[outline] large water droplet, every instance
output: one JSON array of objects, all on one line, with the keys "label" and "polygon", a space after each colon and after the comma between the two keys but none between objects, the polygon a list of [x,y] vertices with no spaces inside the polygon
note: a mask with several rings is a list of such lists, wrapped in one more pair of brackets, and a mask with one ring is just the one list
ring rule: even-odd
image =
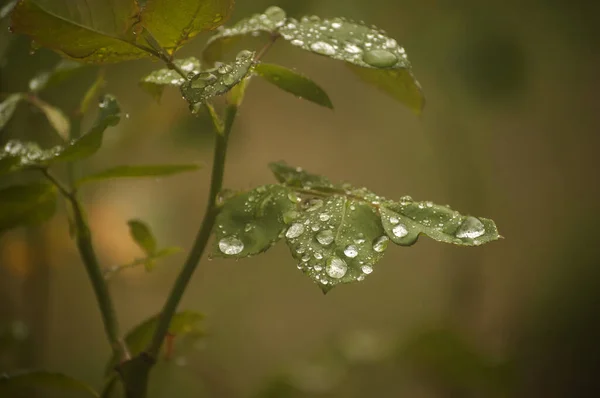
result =
[{"label": "large water droplet", "polygon": [[386,250],[388,244],[389,238],[386,236],[382,236],[378,238],[373,242],[373,250],[380,253]]},{"label": "large water droplet", "polygon": [[218,244],[219,248],[221,252],[227,255],[235,255],[241,253],[244,248],[244,243],[235,237],[231,236],[227,237],[221,239]]},{"label": "large water droplet", "polygon": [[319,215],[319,219],[322,221],[328,221],[330,219],[330,215],[326,213],[322,213]]},{"label": "large water droplet", "polygon": [[362,58],[364,62],[374,67],[383,68],[392,66],[396,64],[398,60],[397,56],[389,51],[380,49],[375,49],[364,53]]},{"label": "large water droplet", "polygon": [[408,235],[408,231],[405,225],[403,224],[397,224],[397,225],[393,227],[392,231],[395,237],[402,238]]},{"label": "large water droplet", "polygon": [[301,40],[297,39],[292,39],[290,43],[295,46],[303,46],[304,44],[305,43]]},{"label": "large water droplet", "polygon": [[356,257],[358,255],[358,251],[355,245],[349,245],[344,249],[344,253],[346,257],[352,258]]},{"label": "large water droplet", "polygon": [[322,41],[319,41],[311,43],[310,48],[313,51],[320,54],[327,55],[331,55],[335,54],[335,48],[330,44]]},{"label": "large water droplet", "polygon": [[461,238],[469,238],[473,239],[482,236],[485,232],[485,227],[483,223],[478,219],[469,215],[462,223],[456,232],[456,237]]},{"label": "large water droplet", "polygon": [[292,239],[297,237],[301,235],[304,232],[305,228],[303,224],[297,223],[293,223],[287,231],[285,235],[288,239]]},{"label": "large water droplet", "polygon": [[288,211],[283,214],[282,217],[285,224],[289,224],[299,216],[299,213],[295,211]]},{"label": "large water droplet", "polygon": [[332,257],[328,262],[326,268],[326,273],[331,277],[337,279],[342,278],[346,274],[347,270],[347,266],[344,260],[336,257]]},{"label": "large water droplet", "polygon": [[252,57],[253,56],[253,52],[248,50],[241,50],[236,56],[236,61],[240,62],[245,61]]},{"label": "large water droplet", "polygon": [[221,64],[217,69],[218,73],[223,74],[231,73],[233,71],[233,67],[231,65],[227,64]]},{"label": "large water droplet", "polygon": [[332,243],[334,239],[334,235],[332,230],[323,230],[318,233],[317,232],[316,238],[318,242],[322,245],[326,246]]},{"label": "large water droplet", "polygon": [[270,20],[276,23],[279,23],[284,21],[286,17],[286,14],[284,10],[276,6],[270,6],[272,7],[267,8],[264,13]]},{"label": "large water droplet", "polygon": [[372,267],[368,265],[365,265],[361,267],[361,271],[365,274],[371,274],[373,272],[373,268]]}]

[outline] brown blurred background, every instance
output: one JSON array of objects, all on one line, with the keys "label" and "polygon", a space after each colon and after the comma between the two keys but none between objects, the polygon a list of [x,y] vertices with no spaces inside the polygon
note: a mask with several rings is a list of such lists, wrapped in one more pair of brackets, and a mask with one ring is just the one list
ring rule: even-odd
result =
[{"label": "brown blurred background", "polygon": [[[263,255],[238,262],[204,258],[180,307],[205,312],[208,336],[199,346],[156,371],[151,397],[321,396],[326,397],[599,397],[600,331],[599,250],[595,234],[600,218],[597,155],[599,144],[600,5],[586,0],[473,1],[289,0],[277,3],[291,15],[344,16],[378,25],[404,45],[428,100],[422,117],[417,117],[375,89],[360,82],[342,64],[277,43],[265,60],[293,67],[314,79],[329,93],[336,110],[332,112],[294,98],[257,79],[253,80],[233,131],[226,171],[226,187],[244,189],[274,181],[265,164],[277,159],[396,198],[405,195],[450,205],[463,212],[494,219],[506,239],[476,248],[451,247],[423,238],[411,248],[390,247],[383,261],[365,282],[336,288],[326,296],[296,268],[283,243]],[[99,386],[109,350],[89,283],[69,235],[64,213],[39,229],[17,230],[0,237],[0,371],[33,367],[62,371]],[[205,116],[191,117],[177,91],[168,89],[160,106],[137,87],[137,80],[160,64],[140,60],[107,67],[107,91],[116,95],[128,117],[107,133],[103,150],[81,166],[85,172],[119,164],[202,162],[210,166],[212,134]],[[128,237],[127,219],[146,219],[162,244],[189,248],[205,207],[209,167],[196,173],[157,180],[105,182],[86,189],[85,198],[98,251],[105,266],[128,262],[141,254]],[[150,275],[140,268],[117,275],[111,284],[123,331],[159,311],[184,258],[181,253],[163,261]],[[24,90],[35,72],[56,64],[58,56],[42,49],[31,56],[27,38],[2,36],[1,93]],[[58,142],[42,115],[22,104],[0,138],[35,139],[48,146]],[[67,112],[74,108],[97,71],[91,68],[42,96]],[[239,0],[232,21],[265,9],[272,2]],[[199,56],[208,35],[199,36],[179,54]],[[254,38],[246,46],[261,46]]]}]

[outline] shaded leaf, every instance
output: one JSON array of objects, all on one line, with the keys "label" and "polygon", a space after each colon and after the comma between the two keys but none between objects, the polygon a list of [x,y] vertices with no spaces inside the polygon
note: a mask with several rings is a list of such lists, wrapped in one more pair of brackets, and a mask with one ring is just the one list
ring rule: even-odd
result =
[{"label": "shaded leaf", "polygon": [[34,96],[28,97],[30,103],[34,105],[44,113],[49,123],[52,127],[63,140],[68,140],[70,131],[70,122],[66,115],[59,108],[52,106],[44,101]]},{"label": "shaded leaf", "polygon": [[190,164],[185,165],[153,165],[131,166],[118,166],[95,173],[84,177],[78,180],[77,184],[80,185],[87,182],[91,182],[117,178],[126,178],[159,177],[168,176],[185,172],[195,171],[200,169],[200,165]]},{"label": "shaded leaf", "polygon": [[385,32],[359,23],[339,18],[323,19],[314,16],[309,18],[305,17],[300,20],[291,19],[278,30],[282,37],[296,47],[321,55],[346,62],[363,80],[378,87],[419,114],[424,104],[420,86],[412,74],[410,64],[406,56],[405,50],[393,39],[386,36]]},{"label": "shaded leaf", "polygon": [[[168,333],[177,337],[186,335],[195,338],[201,338],[204,334],[204,330],[201,324],[204,318],[202,314],[191,311],[184,311],[175,314],[171,320]],[[157,325],[159,314],[150,318],[133,328],[125,337],[125,342],[133,358],[139,355],[148,345],[151,341]],[[106,369],[106,374],[109,374],[119,363],[119,359],[114,355],[108,363]]]},{"label": "shaded leaf", "polygon": [[234,0],[213,0],[209,1],[189,0],[180,0],[175,4],[170,0],[146,0],[142,10],[140,18],[143,25],[152,35],[160,45],[166,49],[170,54],[174,53],[179,47],[202,31],[212,30],[221,25],[227,20],[233,10]]},{"label": "shaded leaf", "polygon": [[31,168],[47,165],[64,149],[59,146],[45,150],[40,148],[37,143],[29,142],[22,142],[15,140],[8,141],[0,152],[0,174],[10,172]]},{"label": "shaded leaf", "polygon": [[284,219],[288,213],[293,213],[297,203],[297,197],[288,188],[278,185],[266,185],[244,193],[236,195],[226,200],[217,217],[215,232],[216,238],[214,251],[215,255],[226,257],[245,257],[266,251],[281,238],[281,234],[285,228]]},{"label": "shaded leaf", "polygon": [[140,220],[134,219],[128,221],[129,231],[130,235],[137,245],[143,250],[146,255],[151,256],[155,253],[157,248],[157,244],[156,240],[149,227],[146,223]]},{"label": "shaded leaf", "polygon": [[53,70],[41,72],[29,81],[29,90],[33,92],[37,92],[54,86],[60,83],[82,69],[82,68],[87,65],[67,59],[63,59],[57,63]]},{"label": "shaded leaf", "polygon": [[113,275],[125,269],[132,268],[139,266],[145,266],[146,271],[150,272],[155,268],[157,260],[161,259],[168,256],[181,252],[182,249],[178,247],[168,247],[156,251],[153,254],[143,258],[139,258],[129,263],[124,264],[115,266],[108,269],[104,272],[104,278],[107,279],[111,278]]},{"label": "shaded leaf", "polygon": [[25,371],[0,375],[0,396],[10,397],[30,389],[35,388],[52,391],[58,393],[80,392],[92,397],[99,397],[98,393],[94,391],[92,387],[83,382],[61,373],[59,373],[37,370]]},{"label": "shaded leaf", "polygon": [[134,45],[135,39],[134,31],[139,15],[138,2],[131,0],[116,1],[94,0],[51,1],[39,0],[21,0],[13,10],[11,28],[13,32],[28,35],[39,45],[50,48],[68,57],[87,63],[108,63],[141,58],[149,55],[146,51],[142,50]]},{"label": "shaded leaf", "polygon": [[5,126],[12,117],[16,108],[18,104],[24,97],[24,95],[20,93],[16,93],[8,96],[5,100],[0,103],[0,130]]},{"label": "shaded leaf", "polygon": [[325,177],[309,173],[300,167],[293,167],[288,165],[284,162],[271,162],[269,167],[279,182],[286,185],[308,189],[316,187],[323,188],[321,187],[333,188],[334,186],[329,179]]},{"label": "shaded leaf", "polygon": [[47,220],[53,216],[56,208],[56,190],[54,186],[46,183],[34,183],[26,185],[14,185],[0,189],[0,232],[9,229],[21,226],[26,226],[37,225]]},{"label": "shaded leaf", "polygon": [[333,106],[326,92],[310,79],[287,68],[277,65],[260,63],[255,66],[254,71],[260,76],[281,89],[296,96],[310,101],[333,110]]},{"label": "shaded leaf", "polygon": [[0,19],[2,19],[9,15],[15,6],[18,0],[9,0],[5,5],[0,8]]},{"label": "shaded leaf", "polygon": [[253,62],[254,52],[243,50],[236,57],[235,62],[227,64],[222,64],[215,68],[203,71],[181,85],[181,92],[185,99],[191,104],[202,103],[213,97],[223,94],[227,92],[249,74]]},{"label": "shaded leaf", "polygon": [[[180,87],[185,81],[175,70],[164,68],[152,72],[140,80],[140,87],[150,94],[156,101],[159,101],[166,86]],[[196,75],[200,73],[201,66],[199,60],[194,57],[188,57],[190,58],[174,60],[174,64],[180,68],[185,72]]]},{"label": "shaded leaf", "polygon": [[79,114],[84,115],[87,111],[94,100],[98,98],[100,92],[106,83],[103,70],[101,69],[93,83],[86,91],[81,101],[79,108]]},{"label": "shaded leaf", "polygon": [[208,65],[212,65],[216,62],[224,59],[224,55],[227,50],[232,47],[245,35],[254,35],[262,33],[274,34],[285,22],[286,18],[286,14],[280,7],[272,6],[267,9],[263,14],[255,14],[248,18],[241,20],[231,27],[220,29],[218,33],[211,37],[208,41],[203,53],[203,59]]}]

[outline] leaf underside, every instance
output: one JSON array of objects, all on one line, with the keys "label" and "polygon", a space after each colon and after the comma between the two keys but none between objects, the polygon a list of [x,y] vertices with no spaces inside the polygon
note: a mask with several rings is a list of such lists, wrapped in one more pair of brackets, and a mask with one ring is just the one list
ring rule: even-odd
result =
[{"label": "leaf underside", "polygon": [[285,239],[300,270],[311,278],[325,292],[339,284],[361,281],[373,272],[375,265],[382,257],[390,242],[403,246],[413,245],[421,234],[437,241],[463,246],[474,246],[483,244],[500,238],[493,220],[462,215],[446,206],[437,205],[430,202],[418,202],[407,196],[396,202],[377,195],[364,188],[355,188],[348,184],[333,184],[328,179],[279,162],[269,165],[280,184],[264,186],[226,198],[216,221],[214,255],[225,257],[242,258],[266,251],[280,239]]}]

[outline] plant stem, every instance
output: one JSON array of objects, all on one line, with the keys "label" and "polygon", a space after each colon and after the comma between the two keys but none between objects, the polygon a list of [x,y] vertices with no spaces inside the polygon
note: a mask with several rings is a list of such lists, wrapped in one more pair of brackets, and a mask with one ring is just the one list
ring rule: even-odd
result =
[{"label": "plant stem", "polygon": [[64,197],[70,204],[72,208],[76,230],[76,241],[78,249],[92,285],[101,313],[106,334],[113,351],[120,358],[128,358],[128,351],[123,341],[119,338],[118,325],[115,311],[92,243],[91,234],[83,209],[76,196],[75,192],[71,191],[57,179],[46,169],[41,169],[42,173],[50,182],[54,184]]}]

